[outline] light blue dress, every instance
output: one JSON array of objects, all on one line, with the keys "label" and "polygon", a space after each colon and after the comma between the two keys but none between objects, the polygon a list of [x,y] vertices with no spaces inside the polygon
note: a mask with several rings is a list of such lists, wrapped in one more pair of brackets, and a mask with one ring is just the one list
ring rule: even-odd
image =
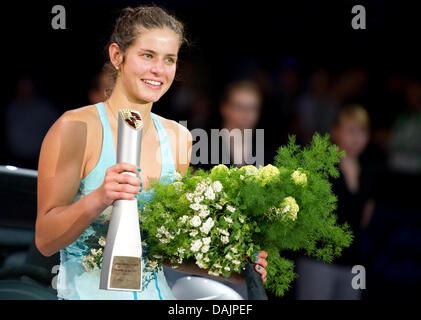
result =
[{"label": "light blue dress", "polygon": [[[107,229],[112,207],[110,206],[100,214],[94,222],[71,244],[60,251],[60,267],[57,282],[57,294],[59,299],[111,299],[136,300],[175,299],[168,285],[162,269],[155,272],[148,272],[145,268],[145,256],[142,260],[142,292],[99,290],[100,276],[100,270],[86,271],[83,265],[83,255],[89,254],[90,248],[87,242],[90,235],[99,230],[106,236]],[[103,132],[103,137],[101,155],[95,168],[82,180],[74,202],[93,191],[102,185],[106,169],[116,163],[116,155],[110,127],[104,105],[102,102],[95,105],[101,121]],[[174,181],[175,167],[168,137],[166,131],[155,114],[150,113],[158,133],[161,153],[162,167],[160,181],[170,182]],[[138,201],[143,200],[149,201],[153,196],[153,189],[141,192]],[[153,156],[142,152],[142,157],[151,157],[151,161],[154,161]],[[148,248],[144,247],[143,253],[146,254]],[[144,234],[142,234],[142,242],[144,239]]]}]

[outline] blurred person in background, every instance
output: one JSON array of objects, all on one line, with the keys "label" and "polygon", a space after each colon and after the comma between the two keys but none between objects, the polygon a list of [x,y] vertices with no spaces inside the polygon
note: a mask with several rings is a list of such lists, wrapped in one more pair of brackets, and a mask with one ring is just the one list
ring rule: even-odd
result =
[{"label": "blurred person in background", "polygon": [[16,86],[15,97],[5,107],[5,135],[7,154],[8,152],[7,164],[30,169],[37,169],[38,163],[38,158],[43,138],[52,124],[56,121],[60,114],[56,106],[47,99],[39,96],[37,91],[37,87],[32,76],[28,74],[24,74],[18,80]]},{"label": "blurred person in background", "polygon": [[329,72],[326,68],[318,67],[312,71],[308,78],[308,87],[305,93],[301,96],[296,109],[293,126],[297,135],[297,141],[301,144],[307,144],[311,142],[312,137],[315,132],[322,134],[328,133],[332,125],[338,106],[331,100],[330,95],[331,77]]},{"label": "blurred person in background", "polygon": [[110,87],[112,83],[112,79],[110,74],[107,70],[103,70],[93,76],[91,80],[90,87],[88,91],[88,101],[90,105],[92,105],[106,100],[106,90]]},{"label": "blurred person in background", "polygon": [[408,81],[404,91],[405,104],[406,110],[398,114],[390,132],[388,147],[388,162],[391,169],[398,172],[413,174],[421,174],[421,81],[417,79],[413,79]]},{"label": "blurred person in background", "polygon": [[333,143],[337,144],[340,150],[346,152],[346,156],[341,158],[339,166],[340,174],[339,179],[332,179],[332,191],[337,197],[337,207],[336,214],[338,218],[338,223],[342,224],[347,223],[354,236],[354,240],[349,248],[345,248],[339,258],[334,259],[333,264],[328,264],[308,258],[300,258],[297,263],[297,272],[299,276],[297,280],[297,299],[346,300],[361,300],[361,290],[352,289],[352,279],[355,275],[351,273],[353,265],[364,265],[362,258],[360,246],[360,239],[362,230],[367,227],[374,208],[373,191],[374,174],[362,161],[360,157],[368,144],[370,135],[370,120],[367,112],[361,105],[353,104],[344,107],[339,111],[331,131]]},{"label": "blurred person in background", "polygon": [[[258,85],[254,82],[247,80],[241,80],[229,84],[226,88],[220,106],[220,112],[222,120],[222,128],[228,130],[221,130],[221,134],[224,136],[222,148],[223,152],[229,153],[230,163],[240,167],[246,164],[252,164],[247,162],[246,156],[256,154],[255,135],[255,131],[261,115],[262,96]],[[248,140],[244,134],[246,129],[253,129],[253,138]],[[240,133],[238,140],[232,134],[228,140],[227,133],[235,133],[235,129]]]}]

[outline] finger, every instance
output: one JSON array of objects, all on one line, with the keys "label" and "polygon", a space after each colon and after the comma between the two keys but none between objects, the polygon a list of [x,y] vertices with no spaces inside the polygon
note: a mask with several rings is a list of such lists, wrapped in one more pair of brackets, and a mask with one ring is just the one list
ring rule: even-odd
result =
[{"label": "finger", "polygon": [[256,256],[254,263],[260,265],[264,268],[268,267],[267,266],[267,262],[266,259],[261,258],[257,257]]},{"label": "finger", "polygon": [[[267,280],[267,273],[266,269],[262,267],[258,265],[256,265],[255,268],[256,271],[260,274],[262,282],[265,283]],[[260,267],[260,269],[258,268]]]},{"label": "finger", "polygon": [[115,200],[135,200],[136,198],[134,194],[130,193],[123,192],[111,191],[110,194],[111,198]]},{"label": "finger", "polygon": [[112,180],[120,184],[127,184],[131,185],[135,187],[140,187],[144,184],[142,184],[142,180],[140,178],[131,176],[131,175],[122,174],[118,174],[113,176]]},{"label": "finger", "polygon": [[127,184],[120,184],[116,183],[112,185],[112,190],[116,192],[120,192],[129,193],[134,195],[139,193],[143,191],[142,190],[140,186],[135,186]]},{"label": "finger", "polygon": [[258,251],[258,257],[265,259],[268,257],[268,253],[265,251]]},{"label": "finger", "polygon": [[111,167],[113,171],[117,173],[126,172],[131,172],[135,174],[136,174],[139,172],[138,167],[130,163],[122,162]]}]

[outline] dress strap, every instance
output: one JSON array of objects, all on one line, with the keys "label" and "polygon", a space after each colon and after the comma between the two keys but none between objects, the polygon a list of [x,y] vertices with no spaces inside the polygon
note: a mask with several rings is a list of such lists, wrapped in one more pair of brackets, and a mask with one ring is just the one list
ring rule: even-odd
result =
[{"label": "dress strap", "polygon": [[173,178],[175,171],[175,166],[172,154],[171,147],[167,133],[161,122],[160,122],[158,118],[155,114],[151,112],[151,115],[158,133],[159,140],[160,144],[161,154],[162,167],[161,172],[161,177],[160,182],[166,177],[170,176],[169,177]]}]

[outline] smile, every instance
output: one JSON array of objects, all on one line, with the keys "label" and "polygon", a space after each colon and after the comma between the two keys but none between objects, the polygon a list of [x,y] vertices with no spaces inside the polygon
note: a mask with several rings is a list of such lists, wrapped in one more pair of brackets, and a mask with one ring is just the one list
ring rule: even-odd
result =
[{"label": "smile", "polygon": [[163,83],[159,81],[152,80],[142,79],[143,82],[149,86],[147,87],[150,87],[156,89],[161,87]]}]

